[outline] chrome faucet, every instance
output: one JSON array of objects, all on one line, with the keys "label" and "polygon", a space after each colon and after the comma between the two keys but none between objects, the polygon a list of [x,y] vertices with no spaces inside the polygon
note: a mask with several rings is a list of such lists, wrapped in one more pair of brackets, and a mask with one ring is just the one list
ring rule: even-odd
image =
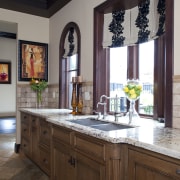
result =
[{"label": "chrome faucet", "polygon": [[100,100],[97,104],[97,110],[99,105],[103,105],[104,106],[103,119],[104,119],[106,115],[107,117],[107,103],[104,101],[103,103],[103,98],[106,99],[114,99],[114,113],[115,121],[118,121],[118,117],[123,116],[123,114],[119,112],[118,111],[118,99],[121,98],[116,95],[116,97],[109,97],[105,95],[102,95],[100,98]]},{"label": "chrome faucet", "polygon": [[107,103],[104,101],[103,103],[103,98],[107,99],[111,99],[112,98],[105,95],[101,95],[100,100],[97,104],[97,110],[99,105],[103,105],[104,107],[103,118],[104,120],[107,115]]},{"label": "chrome faucet", "polygon": [[106,115],[107,117],[107,106],[106,108],[107,104],[108,103],[103,102],[102,104],[102,102],[98,102],[97,105],[97,110],[99,105],[103,105],[104,107],[103,118],[104,120]]}]

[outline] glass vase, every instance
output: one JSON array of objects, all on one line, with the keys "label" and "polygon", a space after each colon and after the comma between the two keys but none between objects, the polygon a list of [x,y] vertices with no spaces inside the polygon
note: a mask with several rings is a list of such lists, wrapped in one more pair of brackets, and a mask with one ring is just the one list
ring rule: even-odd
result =
[{"label": "glass vase", "polygon": [[129,120],[129,124],[130,124],[133,122],[131,121],[139,118],[139,116],[135,108],[136,100],[130,100],[130,105],[128,113],[127,112],[126,116]]},{"label": "glass vase", "polygon": [[130,102],[130,106],[127,114],[126,115],[126,116],[129,120],[129,124],[131,124],[132,120],[140,118],[139,117],[139,116],[135,108],[136,101],[140,98],[140,95],[142,91],[142,87],[139,81],[140,80],[132,79],[130,80],[128,80],[123,90],[124,90],[126,97]]},{"label": "glass vase", "polygon": [[39,89],[37,92],[37,102],[36,107],[39,108],[41,107],[42,101],[42,93]]}]

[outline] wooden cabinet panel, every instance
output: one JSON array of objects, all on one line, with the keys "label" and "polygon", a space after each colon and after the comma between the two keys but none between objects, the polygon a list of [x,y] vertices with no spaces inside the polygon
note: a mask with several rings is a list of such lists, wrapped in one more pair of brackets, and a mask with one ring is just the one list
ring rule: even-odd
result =
[{"label": "wooden cabinet panel", "polygon": [[102,164],[90,159],[85,156],[80,154],[81,153],[76,153],[75,162],[76,176],[76,180],[105,180],[107,179],[105,175],[105,165]]},{"label": "wooden cabinet panel", "polygon": [[[25,155],[26,155],[33,161],[38,165],[49,175],[50,173],[50,136],[51,138],[50,130],[49,126],[42,122],[43,125],[40,131],[40,127],[39,120],[44,121],[44,119],[42,119],[36,116],[31,115],[27,113],[21,113],[21,148]],[[40,138],[40,133],[41,131],[41,145],[47,146],[45,147],[41,147],[41,149],[39,148]],[[42,143],[45,142],[45,145]]]},{"label": "wooden cabinet panel", "polygon": [[50,171],[51,167],[49,166],[51,166],[50,151],[48,149],[41,146],[40,146],[39,150],[40,148],[40,155],[39,162],[40,166],[44,171],[46,174],[50,176]]},{"label": "wooden cabinet panel", "polygon": [[29,124],[23,123],[21,125],[21,132],[22,136],[29,140],[30,136],[30,132],[31,130]]},{"label": "wooden cabinet panel", "polygon": [[72,141],[71,135],[72,131],[65,128],[60,128],[56,126],[53,126],[53,132],[52,130],[53,138],[56,138],[65,144],[69,145],[73,142]]},{"label": "wooden cabinet panel", "polygon": [[46,119],[40,119],[40,144],[47,145],[45,146],[50,147],[50,145],[51,131],[50,124],[46,121],[44,120]]},{"label": "wooden cabinet panel", "polygon": [[44,120],[46,119],[41,118],[39,122],[39,140],[40,156],[40,167],[44,170],[46,174],[50,175],[51,169],[51,147],[50,145],[52,133],[51,135],[51,128],[50,124],[46,121]]},{"label": "wooden cabinet panel", "polygon": [[59,141],[53,140],[52,153],[52,164],[53,162],[52,174],[53,180],[75,180],[75,173],[74,169],[75,169],[74,165],[72,165],[73,157],[71,154],[71,151],[69,147],[65,145],[60,143]]},{"label": "wooden cabinet panel", "polygon": [[32,157],[33,161],[37,163],[38,165],[39,163],[39,158],[40,154],[39,149],[39,128],[32,127]]},{"label": "wooden cabinet panel", "polygon": [[30,125],[30,115],[26,113],[21,113],[21,123],[27,123],[25,124]]},{"label": "wooden cabinet panel", "polygon": [[35,116],[31,116],[31,126],[35,128],[39,128],[39,118]]},{"label": "wooden cabinet panel", "polygon": [[96,160],[98,159],[100,161],[105,161],[105,144],[100,141],[97,140],[99,139],[92,138],[85,135],[82,135],[78,133],[75,133],[74,140],[74,145],[75,149],[80,151],[82,153],[86,154],[88,156],[95,158]]},{"label": "wooden cabinet panel", "polygon": [[31,157],[31,146],[30,141],[23,137],[22,136],[21,143],[21,148],[24,153],[29,157]]},{"label": "wooden cabinet panel", "polygon": [[129,150],[129,159],[128,170],[129,180],[179,180],[180,178],[180,174],[177,173],[178,170],[180,170],[180,164],[178,164],[168,161],[163,157],[155,157],[154,155],[150,155],[140,152],[132,150]]}]

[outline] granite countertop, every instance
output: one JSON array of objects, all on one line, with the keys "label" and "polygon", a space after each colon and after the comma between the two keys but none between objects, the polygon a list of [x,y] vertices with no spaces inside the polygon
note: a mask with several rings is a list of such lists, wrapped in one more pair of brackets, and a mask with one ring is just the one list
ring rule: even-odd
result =
[{"label": "granite countertop", "polygon": [[[73,123],[69,121],[91,117],[96,118],[98,117],[95,115],[73,115],[69,113],[72,111],[65,109],[41,109],[25,108],[21,108],[20,111],[25,112],[42,117],[46,118],[47,121],[60,126],[66,127],[71,129],[91,136],[113,143],[125,143],[129,144],[149,150],[169,156],[180,160],[180,129],[169,128],[165,128],[163,123],[158,122],[153,120],[140,118],[139,120],[132,121],[131,125],[135,127],[133,128],[118,130],[108,131],[104,131]],[[125,124],[129,121],[124,117],[120,117],[117,123]],[[105,121],[114,121],[114,117],[109,116]]]}]

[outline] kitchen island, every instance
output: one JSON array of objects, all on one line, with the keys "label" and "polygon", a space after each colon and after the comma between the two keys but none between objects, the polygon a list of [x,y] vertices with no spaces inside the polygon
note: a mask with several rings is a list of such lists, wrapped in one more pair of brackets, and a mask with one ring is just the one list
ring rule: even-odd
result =
[{"label": "kitchen island", "polygon": [[[71,111],[64,109],[42,109],[24,108],[20,109],[21,115],[21,135],[22,139],[21,142],[22,151],[33,160],[35,159],[37,164],[49,175],[51,179],[72,179],[83,180],[86,175],[86,179],[92,179],[113,180],[126,179],[131,180],[138,179],[142,180],[150,178],[151,179],[180,179],[180,129],[164,128],[163,124],[147,119],[141,119],[132,124],[133,128],[109,131],[103,131],[71,122],[74,120],[89,118],[98,118],[94,115],[87,115],[75,116],[68,113]],[[120,122],[125,124],[126,120],[125,118],[119,118]],[[106,121],[113,121],[108,116]]]}]

